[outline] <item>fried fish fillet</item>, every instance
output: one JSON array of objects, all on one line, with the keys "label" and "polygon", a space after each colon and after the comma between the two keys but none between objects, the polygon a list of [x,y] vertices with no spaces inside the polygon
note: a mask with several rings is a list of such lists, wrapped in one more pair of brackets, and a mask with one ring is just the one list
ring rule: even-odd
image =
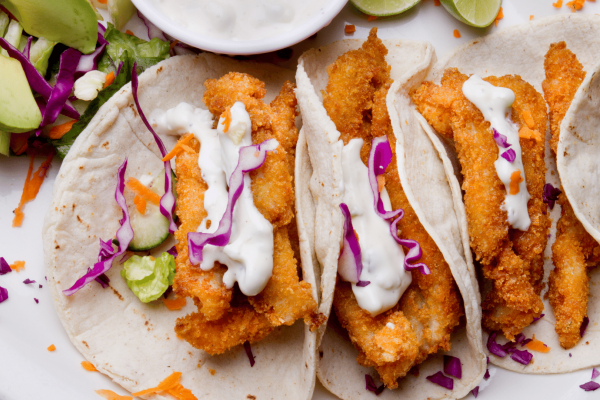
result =
[{"label": "fried fish fillet", "polygon": [[206,214],[203,205],[203,195],[207,188],[197,162],[200,144],[193,138],[192,145],[194,153],[183,153],[177,156],[176,163],[178,180],[176,188],[178,196],[177,213],[182,223],[176,234],[178,245],[177,270],[174,283],[174,291],[180,296],[188,296],[193,298],[199,311],[177,320],[175,331],[184,339],[194,346],[212,354],[219,354],[236,345],[261,340],[277,326],[292,324],[301,317],[314,328],[322,321],[316,313],[316,303],[312,296],[311,285],[301,280],[298,274],[298,259],[288,232],[295,230],[294,207],[293,175],[294,151],[298,135],[295,124],[296,104],[292,82],[285,82],[279,96],[269,105],[261,101],[265,94],[264,83],[246,74],[230,73],[217,80],[207,80],[204,101],[216,118],[237,101],[243,102],[251,118],[253,144],[272,138],[277,139],[280,144],[276,151],[269,152],[263,165],[251,174],[254,203],[261,214],[273,225],[274,241],[273,274],[263,291],[256,296],[248,297],[224,286],[222,278],[227,266],[217,264],[211,271],[202,271],[199,266],[191,265],[188,258],[187,233],[195,231]]},{"label": "fried fish fillet", "polygon": [[[576,345],[580,338],[580,328],[584,318],[587,314],[587,306],[589,290],[589,277],[586,269],[600,264],[600,246],[587,232],[577,218],[566,196],[561,194],[558,202],[561,206],[561,216],[558,222],[556,240],[552,247],[552,257],[555,267],[549,278],[549,300],[554,312],[556,320],[555,328],[562,348],[569,349]],[[549,106],[552,138],[550,142],[552,151],[556,155],[561,123],[578,89],[586,74],[576,56],[566,46],[565,42],[551,44],[544,63],[546,79],[542,84],[545,98]]]},{"label": "fried fish fillet", "polygon": [[440,251],[422,226],[404,194],[397,170],[394,136],[385,101],[391,82],[389,75],[390,68],[384,60],[388,50],[377,37],[375,27],[361,49],[348,52],[337,59],[335,63],[328,67],[329,80],[324,97],[324,106],[337,128],[345,145],[353,138],[362,138],[365,142],[361,151],[363,162],[367,164],[371,140],[375,137],[387,135],[394,156],[385,174],[385,185],[391,200],[393,209],[404,208],[405,215],[398,225],[400,238],[418,240],[424,253],[420,261],[426,263],[431,268],[431,274],[426,276],[417,271],[412,271],[413,281],[397,305],[391,309],[375,317],[359,307],[350,285],[339,280],[334,295],[334,309],[341,324],[346,329],[353,344],[359,350],[358,363],[364,366],[375,367],[386,386],[392,389],[398,386],[397,379],[406,375],[411,368],[439,349],[450,350],[450,335],[463,313],[460,297],[450,270]]},{"label": "fried fish fillet", "polygon": [[502,209],[506,191],[496,172],[494,163],[499,155],[489,124],[478,109],[462,94],[462,86],[469,77],[454,69],[447,69],[442,78],[440,86],[426,81],[411,96],[418,110],[439,133],[454,140],[462,170],[464,196],[471,246],[477,258],[483,265],[484,276],[493,281],[493,288],[486,296],[483,304],[484,314],[483,325],[488,330],[502,330],[506,337],[511,339],[540,315],[544,308],[540,296],[543,285],[543,256],[550,222],[546,214],[547,207],[542,198],[546,170],[544,162],[545,144],[543,140],[547,118],[546,109],[543,98],[533,87],[518,76],[491,77],[483,79],[496,86],[507,87],[515,92],[515,101],[512,106],[511,119],[521,129],[532,133],[520,139],[527,189],[531,196],[527,206],[532,226],[524,232],[509,227],[506,211]]}]

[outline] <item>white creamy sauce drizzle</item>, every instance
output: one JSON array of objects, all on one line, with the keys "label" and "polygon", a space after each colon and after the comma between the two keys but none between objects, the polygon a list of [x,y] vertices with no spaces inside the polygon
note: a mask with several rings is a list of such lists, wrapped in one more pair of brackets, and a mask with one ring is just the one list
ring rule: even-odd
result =
[{"label": "white creamy sauce drizzle", "polygon": [[[402,247],[395,241],[390,232],[390,223],[376,214],[374,207],[374,197],[369,183],[368,169],[363,163],[360,157],[360,151],[363,144],[363,139],[352,139],[343,149],[342,158],[343,180],[343,202],[348,206],[352,219],[353,228],[357,233],[361,250],[361,259],[364,266],[360,276],[360,281],[370,281],[369,285],[362,287],[352,284],[352,289],[360,307],[375,316],[384,312],[395,306],[412,280],[412,274],[404,269],[404,253]],[[391,204],[387,192],[384,188],[381,193],[382,201],[386,210],[391,210]]]},{"label": "white creamy sauce drizzle", "polygon": [[[514,228],[524,231],[528,230],[531,222],[528,212],[527,203],[531,196],[527,190],[526,181],[522,159],[522,153],[519,138],[518,127],[509,118],[512,105],[515,99],[514,92],[509,89],[495,86],[482,80],[478,75],[474,74],[463,85],[462,90],[465,97],[475,105],[482,113],[484,117],[498,133],[505,136],[510,147],[504,148],[498,145],[498,157],[495,162],[495,166],[498,176],[505,186],[506,194],[503,209],[507,211],[509,224]],[[520,170],[520,176],[524,179],[519,184],[519,193],[511,196],[510,191],[511,174]],[[509,149],[514,149],[517,158],[511,163],[500,155]]]},{"label": "white creamy sauce drizzle", "polygon": [[[164,113],[153,114],[153,118],[158,130],[171,130],[181,134],[191,132],[201,144],[198,162],[203,180],[207,183],[208,188],[204,196],[204,206],[208,214],[196,231],[212,233],[217,229],[227,207],[229,179],[238,163],[240,147],[252,145],[250,118],[243,103],[237,101],[231,108],[231,121],[228,131],[224,132],[224,116],[220,118],[217,129],[212,129],[212,115],[209,111],[195,107],[186,103],[182,103]],[[229,243],[223,247],[208,245],[203,249],[203,260],[200,267],[204,270],[211,270],[216,260],[228,268],[223,277],[223,281],[228,289],[237,281],[241,291],[248,296],[255,296],[263,290],[272,274],[273,264],[273,229],[271,223],[265,219],[255,206],[251,188],[251,178],[247,173],[244,177],[244,189],[234,208],[233,214],[232,231]]]},{"label": "white creamy sauce drizzle", "polygon": [[191,31],[216,38],[242,41],[257,40],[276,36],[285,32],[289,31],[321,13],[327,1],[321,0],[307,0],[301,1],[285,0],[161,0],[151,0],[158,10],[179,25]]}]

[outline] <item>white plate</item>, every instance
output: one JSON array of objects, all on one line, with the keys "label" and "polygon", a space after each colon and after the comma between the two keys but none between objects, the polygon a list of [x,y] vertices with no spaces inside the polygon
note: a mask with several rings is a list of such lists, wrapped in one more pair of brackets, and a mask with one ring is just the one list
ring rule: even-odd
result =
[{"label": "white plate", "polygon": [[[10,298],[0,305],[0,400],[62,400],[66,399],[97,400],[101,398],[92,391],[98,389],[110,389],[123,395],[125,391],[106,377],[96,372],[87,372],[79,365],[83,358],[70,343],[55,313],[48,289],[45,285],[41,235],[42,222],[50,202],[53,183],[60,165],[58,161],[54,161],[36,199],[25,206],[25,218],[22,228],[12,228],[12,211],[18,204],[28,166],[28,159],[24,157],[7,158],[0,155],[0,255],[12,263],[16,260],[26,260],[25,271],[0,276],[0,285],[8,289]],[[429,41],[435,46],[438,58],[459,44],[505,27],[527,21],[532,14],[537,18],[554,14],[571,12],[564,6],[558,11],[552,5],[553,0],[503,0],[504,17],[497,27],[482,29],[468,27],[455,20],[441,7],[435,7],[432,0],[424,0],[422,4],[399,17],[378,19],[370,22],[350,5],[313,39],[309,39],[295,46],[292,59],[285,62],[273,55],[263,56],[293,67],[295,60],[305,49],[345,38],[366,38],[369,28],[378,25],[380,38],[401,38]],[[490,379],[481,383],[479,399],[489,400],[572,399],[600,399],[600,392],[585,392],[578,387],[591,379],[591,370],[559,375],[530,375],[514,373],[492,366]],[[141,37],[147,34],[145,28],[136,17],[125,26]],[[318,385],[313,400],[328,400],[337,398]],[[600,13],[600,2],[586,2],[582,13]],[[354,24],[357,31],[352,35],[344,35],[345,24]],[[37,284],[25,285],[21,282],[27,278],[37,280]],[[453,29],[458,29],[462,36],[459,40],[453,37]],[[53,343],[58,350],[51,353],[45,349]],[[35,169],[43,161],[38,159],[35,164]],[[39,298],[39,304],[34,303],[34,298]],[[38,282],[45,286],[40,290]]]}]

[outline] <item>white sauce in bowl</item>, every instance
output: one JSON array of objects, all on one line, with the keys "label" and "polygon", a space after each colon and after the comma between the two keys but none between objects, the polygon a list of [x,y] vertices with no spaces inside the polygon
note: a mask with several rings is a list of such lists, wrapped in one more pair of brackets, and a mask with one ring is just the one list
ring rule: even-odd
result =
[{"label": "white sauce in bowl", "polygon": [[288,31],[304,23],[321,12],[328,2],[327,0],[305,0],[299,1],[287,0],[151,0],[158,11],[176,23],[181,27],[200,34],[220,39],[239,41],[258,40],[275,36]]}]

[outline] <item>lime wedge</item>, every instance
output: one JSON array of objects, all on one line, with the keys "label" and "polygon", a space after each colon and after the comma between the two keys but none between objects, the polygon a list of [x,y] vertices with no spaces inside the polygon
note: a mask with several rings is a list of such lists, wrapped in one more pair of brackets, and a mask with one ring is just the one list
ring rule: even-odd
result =
[{"label": "lime wedge", "polygon": [[502,0],[441,0],[441,2],[447,11],[457,19],[469,25],[476,27],[486,27],[493,23],[500,8]]},{"label": "lime wedge", "polygon": [[366,14],[374,16],[387,16],[399,14],[409,9],[421,1],[419,0],[349,0],[353,5],[361,11]]}]

